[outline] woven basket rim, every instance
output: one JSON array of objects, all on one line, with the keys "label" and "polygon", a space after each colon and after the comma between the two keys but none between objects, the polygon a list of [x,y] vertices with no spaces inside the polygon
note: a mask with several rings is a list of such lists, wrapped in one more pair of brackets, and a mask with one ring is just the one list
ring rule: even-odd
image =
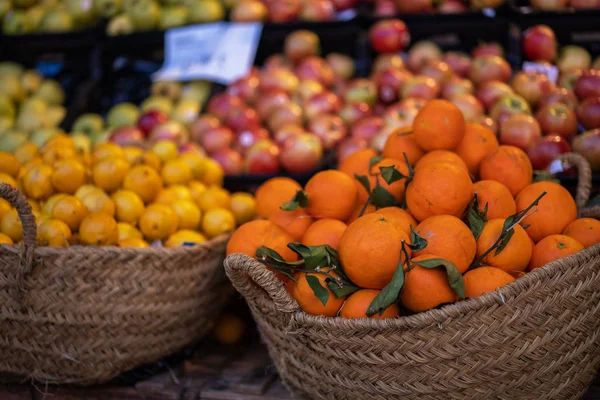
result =
[{"label": "woven basket rim", "polygon": [[[433,309],[412,315],[395,318],[380,319],[364,318],[350,319],[337,316],[333,317],[317,316],[304,312],[296,301],[285,290],[283,283],[281,283],[281,289],[294,305],[295,310],[287,311],[278,309],[265,291],[265,293],[269,306],[274,308],[278,313],[291,315],[295,320],[304,324],[317,324],[321,326],[345,324],[350,329],[360,330],[365,329],[387,329],[392,328],[404,330],[415,329],[420,329],[433,324],[439,324],[450,319],[460,318],[471,312],[487,307],[500,306],[504,298],[515,296],[527,288],[541,280],[550,279],[564,269],[564,261],[578,260],[578,265],[594,257],[600,257],[600,243],[574,254],[560,259],[528,273],[513,282],[498,289],[494,292],[487,293],[480,296],[445,305],[438,309]],[[264,270],[263,273],[270,276],[270,279],[277,280],[276,275],[257,260],[244,254],[231,254],[223,261],[226,266],[231,262],[246,262],[261,266]]]}]

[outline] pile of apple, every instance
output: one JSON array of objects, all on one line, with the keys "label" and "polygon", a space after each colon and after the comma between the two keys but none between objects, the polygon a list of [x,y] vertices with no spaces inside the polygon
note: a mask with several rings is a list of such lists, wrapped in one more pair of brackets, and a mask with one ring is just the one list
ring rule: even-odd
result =
[{"label": "pile of apple", "polygon": [[59,83],[53,80],[44,78],[34,70],[26,70],[22,66],[12,62],[0,62],[0,151],[11,152],[24,143],[30,140],[36,143],[42,142],[51,135],[60,131],[58,127],[64,118],[67,110],[63,105],[65,98],[65,94]]},{"label": "pile of apple", "polygon": [[[377,17],[392,17],[401,14],[434,13],[437,12],[445,14],[463,13],[472,10],[478,10],[486,8],[497,8],[504,4],[505,0],[444,0],[440,1],[432,0],[374,0],[373,11],[373,15]],[[551,0],[537,0],[540,1],[553,1]]]},{"label": "pile of apple", "polygon": [[562,10],[570,8],[575,9],[596,9],[600,8],[600,0],[530,0],[529,3],[532,8],[538,10]]},{"label": "pile of apple", "polygon": [[2,30],[5,35],[18,35],[32,33],[57,33],[74,31],[90,27],[99,22],[99,15],[95,9],[93,0],[0,0],[0,20],[2,20]]},{"label": "pile of apple", "polygon": [[164,30],[185,25],[215,22],[223,20],[228,16],[230,21],[239,22],[260,22],[287,23],[301,20],[315,22],[337,20],[339,12],[354,8],[359,0],[184,0],[180,1],[176,0],[94,0],[99,13],[109,20],[106,32],[110,35],[128,34],[137,31],[144,31],[156,29]]}]

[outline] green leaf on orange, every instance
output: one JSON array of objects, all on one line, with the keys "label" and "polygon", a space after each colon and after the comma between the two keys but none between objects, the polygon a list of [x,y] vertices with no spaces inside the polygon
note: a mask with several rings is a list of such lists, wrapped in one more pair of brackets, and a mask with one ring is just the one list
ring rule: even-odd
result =
[{"label": "green leaf on orange", "polygon": [[376,186],[373,190],[372,194],[372,198],[371,202],[377,209],[382,208],[394,206],[397,204],[396,198],[388,191],[381,186]]},{"label": "green leaf on orange", "polygon": [[439,258],[434,258],[425,260],[417,261],[411,261],[413,265],[418,265],[422,267],[431,269],[439,267],[445,267],[449,283],[454,292],[461,298],[465,297],[464,281],[462,275],[453,263],[449,261]]},{"label": "green leaf on orange", "polygon": [[366,314],[369,318],[377,313],[381,316],[389,306],[397,302],[401,290],[404,283],[404,266],[402,262],[399,262],[393,276],[391,281],[383,288],[373,300],[366,311]]},{"label": "green leaf on orange", "polygon": [[421,237],[418,232],[416,232],[411,223],[410,227],[411,233],[411,243],[409,244],[408,245],[412,251],[421,251],[427,246],[428,242],[425,238]]},{"label": "green leaf on orange", "polygon": [[297,207],[306,208],[308,205],[308,197],[307,193],[302,190],[298,190],[294,196],[290,201],[283,204],[280,208],[285,211],[294,211]]},{"label": "green leaf on orange", "polygon": [[322,287],[320,282],[317,277],[311,275],[307,275],[306,278],[307,282],[315,295],[321,302],[325,306],[329,298],[329,292],[326,288]]},{"label": "green leaf on orange", "polygon": [[387,184],[391,184],[402,179],[406,178],[402,173],[395,168],[395,166],[383,166],[379,168],[382,177]]}]

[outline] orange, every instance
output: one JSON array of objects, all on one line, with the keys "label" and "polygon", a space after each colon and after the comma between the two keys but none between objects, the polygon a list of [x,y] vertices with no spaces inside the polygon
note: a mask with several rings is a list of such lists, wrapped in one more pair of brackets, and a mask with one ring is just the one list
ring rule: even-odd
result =
[{"label": "orange", "polygon": [[[401,259],[401,249],[403,239],[408,245],[411,239],[405,232],[397,228],[395,224],[390,220],[377,213],[361,216],[347,227],[340,240],[339,247],[339,258],[345,272],[352,282],[361,287],[371,289],[381,289],[389,283]],[[407,248],[409,255],[411,250]]]},{"label": "orange", "polygon": [[140,197],[135,192],[128,190],[123,190],[123,189],[114,193],[111,198],[115,206],[115,214],[117,221],[136,225],[144,212],[144,204]]},{"label": "orange", "polygon": [[532,165],[526,153],[522,150],[514,146],[500,145],[496,151],[492,153],[482,160],[479,173],[482,180],[495,180],[505,185],[509,190],[513,196],[516,196],[522,189],[531,184],[533,175]]},{"label": "orange", "polygon": [[86,182],[87,176],[86,168],[81,163],[74,158],[57,161],[53,166],[53,172],[51,178],[53,187],[57,192],[69,194],[75,194],[79,188],[83,186]]},{"label": "orange", "polygon": [[131,238],[142,239],[142,233],[137,229],[133,226],[127,223],[119,222],[117,223],[118,231],[118,238],[119,242]]},{"label": "orange", "polygon": [[240,225],[249,221],[253,219],[256,215],[256,203],[254,198],[251,194],[242,192],[238,192],[231,195],[231,202],[230,206],[231,210],[234,215],[236,221],[236,225]]},{"label": "orange", "polygon": [[178,157],[178,150],[177,145],[175,142],[167,140],[159,140],[151,147],[151,152],[159,158],[162,163],[165,163]]},{"label": "orange", "polygon": [[123,147],[124,157],[125,161],[126,161],[131,165],[139,163],[143,160],[144,151],[142,148],[134,146],[125,146],[127,147]]},{"label": "orange", "polygon": [[[358,218],[360,213],[362,212],[365,205],[366,201],[361,202],[358,198],[357,200],[352,213],[350,217],[346,220],[346,224],[349,224],[353,222]],[[377,210],[375,206],[373,204],[369,203],[362,214],[363,215],[373,213]]]},{"label": "orange", "polygon": [[452,150],[458,146],[462,139],[465,133],[465,121],[461,110],[449,101],[436,99],[428,102],[418,113],[413,122],[413,131],[417,143],[419,147],[427,151],[442,149]]},{"label": "orange", "polygon": [[212,208],[206,212],[202,220],[202,231],[210,238],[234,231],[235,227],[235,218],[229,209],[221,208]]},{"label": "orange", "polygon": [[270,221],[266,220],[255,220],[244,224],[237,229],[231,237],[227,245],[226,254],[240,253],[248,255],[250,257],[256,257],[256,250],[262,246],[270,248],[280,254],[283,259],[290,262],[298,260],[298,255],[286,246],[293,241],[292,237],[282,229]]},{"label": "orange", "polygon": [[23,178],[23,188],[27,196],[35,200],[45,199],[51,196],[54,192],[52,181],[53,168],[48,165],[35,165],[28,169]]},{"label": "orange", "polygon": [[200,225],[202,216],[199,208],[196,204],[189,200],[179,200],[170,205],[175,212],[179,218],[180,223],[179,225],[179,229],[186,229],[193,230],[197,229]]},{"label": "orange", "polygon": [[182,246],[187,243],[192,243],[197,244],[205,242],[206,240],[205,236],[198,232],[191,230],[184,229],[178,231],[171,235],[169,237],[165,244],[166,247],[178,247]]},{"label": "orange", "polygon": [[81,199],[89,194],[94,193],[104,193],[103,191],[95,186],[90,184],[87,184],[82,186],[75,192],[75,196]]},{"label": "orange", "polygon": [[21,166],[21,164],[17,158],[13,155],[7,152],[0,151],[0,172],[5,173],[15,178],[18,176]]},{"label": "orange", "polygon": [[[379,290],[369,289],[361,289],[348,296],[340,311],[340,317],[347,318],[367,318],[366,313],[371,303],[380,292]],[[371,316],[372,319],[393,318],[400,316],[400,310],[397,304],[392,304],[386,308],[382,314],[377,313]]]},{"label": "orange", "polygon": [[434,254],[444,259],[453,263],[461,273],[465,272],[473,261],[476,253],[476,242],[474,237],[468,226],[458,218],[450,215],[438,215],[427,218],[415,228],[419,235],[428,241],[427,246],[422,250],[414,253],[415,256],[428,255]]},{"label": "orange", "polygon": [[301,243],[307,246],[313,246],[328,245],[332,247],[333,249],[338,250],[340,239],[347,227],[346,223],[333,219],[321,219],[316,221],[308,227],[302,238]]},{"label": "orange", "polygon": [[50,216],[52,214],[52,210],[57,201],[63,197],[67,196],[66,194],[58,193],[60,194],[55,194],[48,198],[43,205],[41,212],[42,215]]},{"label": "orange", "polygon": [[14,243],[12,239],[8,236],[2,233],[0,233],[0,245],[13,245]]},{"label": "orange", "polygon": [[453,164],[460,168],[469,174],[469,170],[466,164],[461,157],[458,156],[455,152],[447,150],[434,150],[427,153],[419,160],[415,166],[415,170],[424,166],[430,165],[437,162],[445,162]]},{"label": "orange", "polygon": [[469,271],[464,274],[463,278],[465,290],[465,297],[470,298],[477,297],[483,294],[495,291],[499,288],[515,281],[515,278],[508,273],[498,268],[492,267],[480,267]]},{"label": "orange", "polygon": [[203,192],[207,190],[207,188],[205,184],[199,181],[190,181],[187,186],[190,191],[190,194],[193,201],[199,206],[199,202],[200,196]]},{"label": "orange", "polygon": [[498,149],[499,144],[495,134],[490,129],[479,124],[466,123],[465,135],[455,150],[457,154],[464,162],[470,173],[476,176],[479,172],[480,165],[483,160]]},{"label": "orange", "polygon": [[168,188],[175,194],[177,200],[188,200],[192,201],[193,200],[191,190],[185,185],[173,185]]},{"label": "orange", "polygon": [[564,235],[550,235],[538,242],[533,249],[529,270],[533,270],[542,267],[551,262],[576,253],[584,249],[583,245],[575,239]]},{"label": "orange", "polygon": [[462,217],[473,197],[473,185],[470,177],[465,171],[453,164],[443,163],[435,163],[430,165],[426,165],[418,169],[415,173],[412,181],[408,186],[406,193],[406,201],[409,211],[419,222],[431,216],[445,214]]},{"label": "orange", "polygon": [[155,154],[149,151],[147,151],[133,164],[138,165],[145,165],[153,169],[158,172],[160,170],[162,163],[160,158]]},{"label": "orange", "polygon": [[528,207],[535,199],[545,191],[548,192],[540,201],[537,207],[537,211],[523,220],[520,224],[524,226],[528,224],[527,232],[533,241],[537,243],[545,237],[554,234],[559,234],[563,232],[567,226],[577,218],[577,206],[572,196],[565,188],[558,184],[553,182],[542,181],[534,183],[526,187],[520,192],[516,198],[517,210],[521,211]]},{"label": "orange", "polygon": [[27,200],[32,210],[32,212],[37,213],[35,212],[39,213],[41,210],[39,203],[34,200],[29,199]]},{"label": "orange", "polygon": [[309,179],[305,186],[305,191],[308,197],[308,206],[305,210],[314,217],[318,219],[323,218],[331,218],[343,221],[347,220],[352,213],[357,195],[357,190],[353,180],[342,172],[335,170],[327,170],[319,172]]},{"label": "orange", "polygon": [[483,180],[474,183],[473,187],[478,199],[479,208],[482,212],[485,209],[486,203],[488,208],[487,213],[487,219],[490,220],[500,218],[507,218],[516,213],[516,203],[512,195],[507,187],[501,183],[493,180]]},{"label": "orange", "polygon": [[0,219],[8,212],[9,212],[12,207],[11,206],[9,202],[2,198],[0,198]]},{"label": "orange", "polygon": [[292,237],[294,241],[298,242],[302,240],[302,238],[307,230],[315,220],[302,208],[299,207],[291,211],[279,210],[272,214],[268,219],[287,232]]},{"label": "orange", "polygon": [[[509,273],[525,270],[531,258],[532,248],[531,242],[525,230],[519,225],[514,227],[514,233],[506,246],[497,256],[495,249],[482,260],[484,264],[499,268]],[[480,257],[485,252],[492,247],[496,240],[500,237],[505,219],[496,219],[488,221],[485,225],[477,242],[477,257]]]},{"label": "orange", "polygon": [[256,212],[259,217],[267,218],[272,214],[279,209],[281,205],[291,200],[298,190],[302,190],[302,188],[298,182],[290,178],[284,177],[275,177],[266,181],[259,186],[255,194],[256,206]]},{"label": "orange", "polygon": [[69,239],[71,238],[72,234],[67,224],[62,221],[55,219],[48,219],[40,224],[37,234],[37,241],[40,246],[67,247],[69,246]]},{"label": "orange", "polygon": [[382,152],[382,156],[390,158],[394,158],[400,160],[405,160],[404,155],[405,153],[410,164],[414,166],[424,154],[424,152],[419,146],[416,141],[415,136],[412,132],[412,127],[403,128],[393,131],[388,138]]},{"label": "orange", "polygon": [[173,209],[168,206],[160,204],[150,204],[144,211],[139,222],[140,229],[146,238],[152,241],[157,240],[163,240],[167,238],[177,230],[179,223],[179,218]]},{"label": "orange", "polygon": [[564,235],[574,238],[582,244],[586,248],[593,246],[600,243],[600,221],[593,218],[579,218],[570,223],[563,232]]},{"label": "orange", "polygon": [[[380,186],[394,196],[397,202],[401,204],[404,199],[406,179],[401,179],[389,184],[382,178],[380,167],[393,167],[406,177],[410,174],[406,162],[398,159],[385,158],[374,164],[370,171],[370,174],[363,174],[368,176],[370,183],[371,191],[375,188],[378,181]],[[361,184],[358,190],[359,200],[364,203],[367,199],[369,195]]]},{"label": "orange", "polygon": [[[304,312],[313,315],[320,315],[328,317],[333,317],[337,316],[340,309],[344,303],[346,297],[337,298],[325,282],[327,276],[319,273],[297,273],[296,278],[297,282],[293,285],[292,294],[293,298],[297,301]],[[327,291],[329,295],[325,305],[317,298],[309,284],[307,278],[309,275],[318,279],[321,286]],[[328,271],[328,268],[323,268],[322,271]],[[330,274],[338,276],[334,272]]]},{"label": "orange", "polygon": [[139,165],[130,169],[123,182],[123,188],[135,192],[142,200],[146,204],[151,203],[162,188],[162,182],[157,172],[149,166],[143,165]]},{"label": "orange", "polygon": [[191,181],[193,177],[192,170],[185,161],[178,159],[174,159],[166,162],[163,167],[161,173],[162,178],[165,185],[175,185],[180,184],[184,185]]},{"label": "orange", "polygon": [[416,231],[417,224],[416,220],[405,210],[401,208],[397,207],[386,207],[378,210],[377,209],[377,213],[381,214],[387,219],[391,220],[398,228],[406,233],[410,238],[411,230],[411,225]]},{"label": "orange", "polygon": [[219,163],[212,159],[208,158],[203,161],[204,166],[204,170],[201,178],[202,182],[209,186],[212,185],[222,186],[224,178],[224,172],[222,168]]},{"label": "orange", "polygon": [[[457,300],[458,297],[449,284],[447,274],[445,268],[441,267],[433,268],[426,268],[415,264],[411,269],[405,273],[404,284],[400,292],[400,299],[403,305],[412,312],[422,312],[446,303],[451,303]],[[435,258],[444,258],[437,255],[423,255],[413,258],[412,262],[422,261]]]},{"label": "orange", "polygon": [[16,210],[17,209],[10,209],[0,220],[0,232],[7,236],[11,238],[15,243],[21,241],[23,237],[21,221]]},{"label": "orange", "polygon": [[113,217],[103,212],[92,212],[85,217],[80,226],[79,230],[81,242],[87,245],[105,246],[116,245],[118,242],[119,233],[117,223]]},{"label": "orange", "polygon": [[82,221],[88,213],[88,210],[83,201],[74,196],[68,195],[58,199],[52,209],[51,218],[62,221],[68,226],[71,231],[77,231]]},{"label": "orange", "polygon": [[185,153],[178,158],[185,163],[190,169],[192,173],[193,179],[202,179],[205,169],[205,159],[197,154],[191,153]]},{"label": "orange", "polygon": [[354,178],[354,174],[362,174],[368,170],[369,163],[372,158],[377,156],[377,154],[374,150],[370,149],[363,149],[355,152],[343,159],[338,168],[342,172],[346,173],[350,178]]},{"label": "orange", "polygon": [[39,149],[37,145],[33,142],[29,141],[20,146],[14,153],[15,158],[22,164],[26,164],[35,158],[39,156]]},{"label": "orange", "polygon": [[13,187],[14,188],[18,188],[18,185],[16,180],[11,176],[5,173],[0,173],[0,183],[4,183],[9,185]]},{"label": "orange", "polygon": [[168,188],[164,188],[159,192],[154,200],[155,203],[163,204],[168,205],[172,204],[180,199],[177,192],[171,188],[169,186]]},{"label": "orange", "polygon": [[134,238],[127,238],[129,239],[119,240],[118,245],[119,247],[136,248],[145,248],[149,247],[148,243],[143,240],[144,239]]},{"label": "orange", "polygon": [[229,209],[231,205],[231,196],[227,190],[217,186],[211,186],[199,195],[197,203],[201,210],[205,212],[211,209],[216,208],[224,208]]},{"label": "orange", "polygon": [[92,154],[94,163],[96,163],[101,160],[108,158],[124,158],[125,154],[124,150],[119,146],[114,143],[109,142],[105,142],[97,145],[94,149]]},{"label": "orange", "polygon": [[103,192],[92,192],[81,199],[81,200],[87,208],[89,212],[102,212],[112,217],[116,216],[115,215],[116,208],[115,204],[111,198]]},{"label": "orange", "polygon": [[75,144],[72,138],[65,134],[59,134],[47,140],[44,144],[42,148],[42,152],[46,151],[53,148],[66,148],[75,149]]},{"label": "orange", "polygon": [[74,148],[54,147],[49,149],[42,152],[42,158],[44,163],[51,165],[58,161],[76,157],[76,151]]},{"label": "orange", "polygon": [[92,170],[93,183],[99,188],[104,190],[107,192],[113,192],[122,187],[124,181],[130,169],[130,165],[124,158],[108,157],[101,160],[95,164]]}]

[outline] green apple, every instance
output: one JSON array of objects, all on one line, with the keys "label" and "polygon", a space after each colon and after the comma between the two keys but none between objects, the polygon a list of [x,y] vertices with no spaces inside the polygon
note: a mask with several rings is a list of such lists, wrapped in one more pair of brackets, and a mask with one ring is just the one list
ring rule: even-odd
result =
[{"label": "green apple", "polygon": [[138,107],[131,103],[121,103],[112,107],[109,111],[107,117],[107,125],[112,128],[116,128],[124,126],[134,126],[139,118],[140,114]]},{"label": "green apple", "polygon": [[74,132],[70,135],[73,140],[76,150],[81,153],[90,153],[92,149],[92,141],[90,137],[86,134],[82,132]]},{"label": "green apple", "polygon": [[221,21],[225,18],[225,10],[223,4],[218,0],[191,0],[188,4],[190,10],[189,23],[205,23]]},{"label": "green apple", "polygon": [[194,100],[199,104],[203,105],[208,99],[210,95],[211,91],[211,83],[207,81],[193,81],[188,83],[184,86],[181,94],[181,98],[190,98]]},{"label": "green apple", "polygon": [[155,0],[138,0],[133,6],[130,12],[129,12],[134,25],[135,29],[142,31],[155,29],[158,25],[161,13],[161,7]]},{"label": "green apple", "polygon": [[49,79],[44,79],[36,92],[36,96],[38,96],[45,100],[49,105],[60,105],[64,103],[65,98],[65,94],[62,88],[59,83],[53,80]]},{"label": "green apple", "polygon": [[160,18],[158,27],[162,30],[167,30],[171,28],[182,26],[187,24],[189,14],[188,9],[184,6],[178,5],[173,6],[168,6],[164,8]]},{"label": "green apple", "polygon": [[37,3],[37,0],[12,0],[14,7],[19,8],[27,8],[31,7]]},{"label": "green apple", "polygon": [[0,151],[12,153],[23,144],[28,141],[28,135],[24,132],[13,129],[6,133],[0,137]]},{"label": "green apple", "polygon": [[185,99],[185,98],[178,101],[170,115],[171,119],[179,122],[187,126],[189,126],[197,119],[200,112],[200,104],[196,101],[189,98]]},{"label": "green apple", "polygon": [[40,23],[39,28],[40,32],[51,33],[58,33],[67,32],[73,30],[74,26],[74,21],[72,15],[68,11],[59,9],[52,9],[47,12],[42,19]]},{"label": "green apple", "polygon": [[97,15],[93,0],[66,0],[66,7],[68,11],[72,16],[74,23],[76,27],[83,28],[89,26],[94,23],[97,19]]},{"label": "green apple", "polygon": [[166,97],[156,96],[153,95],[147,98],[142,102],[141,107],[142,112],[145,113],[151,110],[158,110],[162,111],[167,114],[171,113],[173,109],[173,104],[172,100]]},{"label": "green apple", "polygon": [[24,70],[24,69],[20,64],[10,61],[2,61],[4,62],[0,62],[0,77],[8,75],[19,77],[21,76]]},{"label": "green apple", "polygon": [[123,4],[122,0],[94,0],[94,4],[95,12],[99,15],[105,18],[109,18],[113,17],[117,15],[121,12]]},{"label": "green apple", "polygon": [[93,133],[101,131],[104,127],[104,122],[102,118],[99,114],[88,113],[80,116],[75,120],[71,129],[74,132],[80,132],[89,135]]},{"label": "green apple", "polygon": [[45,114],[41,114],[30,112],[21,112],[18,116],[16,122],[16,128],[20,130],[28,133],[33,132],[38,129],[50,127],[49,120]]},{"label": "green apple", "polygon": [[46,114],[47,121],[49,126],[59,126],[64,119],[66,115],[66,108],[61,105],[50,105]]},{"label": "green apple", "polygon": [[154,96],[166,97],[174,101],[178,100],[181,94],[182,86],[181,82],[169,81],[157,81],[152,83],[151,90],[151,94]]},{"label": "green apple", "polygon": [[94,133],[90,138],[92,142],[93,147],[94,147],[101,143],[108,141],[112,133],[112,129],[109,129]]},{"label": "green apple", "polygon": [[9,13],[8,12],[12,10],[12,5],[11,0],[0,0],[0,19],[4,18],[5,15]]},{"label": "green apple", "polygon": [[48,110],[48,105],[45,99],[39,96],[34,95],[26,99],[21,105],[19,109],[19,114],[24,113],[29,113],[31,114],[35,113],[39,114],[43,114]]},{"label": "green apple", "polygon": [[34,94],[39,88],[41,84],[43,78],[37,71],[33,70],[26,70],[21,77],[21,84],[26,96],[30,96]]},{"label": "green apple", "polygon": [[2,75],[0,78],[0,94],[3,94],[9,97],[14,103],[21,102],[25,98],[25,94],[19,78],[18,76],[12,75]]},{"label": "green apple", "polygon": [[7,119],[14,120],[14,119],[16,115],[16,110],[14,104],[10,98],[6,95],[2,94],[0,94],[0,117],[3,118]]},{"label": "green apple", "polygon": [[30,8],[26,11],[30,21],[33,31],[37,31],[39,28],[44,17],[46,13],[47,9],[40,5],[37,5]]},{"label": "green apple", "polygon": [[110,19],[107,26],[107,35],[112,36],[125,35],[133,33],[135,29],[132,21],[129,14],[120,14]]},{"label": "green apple", "polygon": [[66,134],[63,130],[54,127],[52,128],[41,128],[34,131],[29,139],[33,142],[40,148],[50,139],[60,134]]},{"label": "green apple", "polygon": [[33,26],[29,17],[26,11],[22,10],[16,10],[16,9],[7,13],[3,21],[2,28],[3,33],[7,35],[18,35],[25,34],[29,33],[33,31]]}]

